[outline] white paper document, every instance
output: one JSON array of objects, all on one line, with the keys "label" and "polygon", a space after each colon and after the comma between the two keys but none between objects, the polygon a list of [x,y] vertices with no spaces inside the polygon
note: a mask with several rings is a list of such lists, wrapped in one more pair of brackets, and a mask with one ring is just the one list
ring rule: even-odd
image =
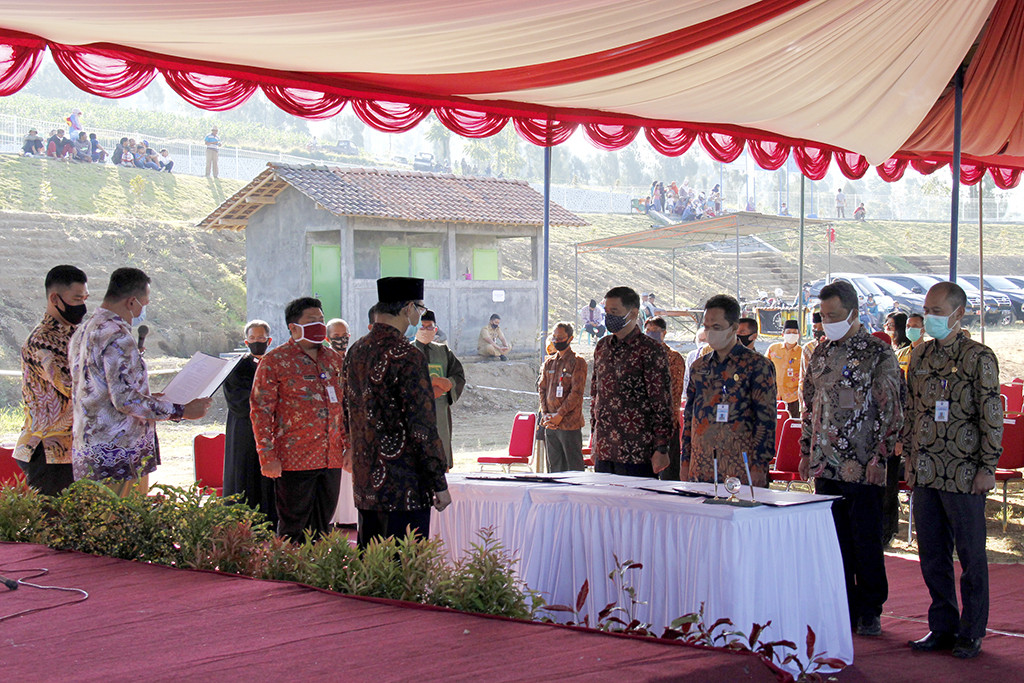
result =
[{"label": "white paper document", "polygon": [[177,373],[164,390],[161,399],[184,405],[197,398],[208,398],[217,390],[243,356],[240,355],[230,359],[219,358],[198,351],[181,370]]}]

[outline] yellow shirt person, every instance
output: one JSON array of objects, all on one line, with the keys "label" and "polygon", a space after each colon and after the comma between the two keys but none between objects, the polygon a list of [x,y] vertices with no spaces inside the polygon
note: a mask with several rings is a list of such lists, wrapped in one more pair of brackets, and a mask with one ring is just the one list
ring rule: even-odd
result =
[{"label": "yellow shirt person", "polygon": [[783,342],[778,342],[769,346],[766,356],[774,364],[778,399],[788,404],[799,402],[799,384],[803,349],[799,344],[799,333],[796,321],[787,321],[784,329]]}]

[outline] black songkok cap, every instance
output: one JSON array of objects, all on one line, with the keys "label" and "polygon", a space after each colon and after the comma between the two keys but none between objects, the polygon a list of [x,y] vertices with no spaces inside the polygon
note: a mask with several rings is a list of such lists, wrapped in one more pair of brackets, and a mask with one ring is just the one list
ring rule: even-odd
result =
[{"label": "black songkok cap", "polygon": [[815,311],[812,315],[812,323],[817,324],[822,323],[822,318],[820,313]]},{"label": "black songkok cap", "polygon": [[799,323],[795,320],[789,319],[784,322],[784,330],[794,329],[795,330],[799,330]]},{"label": "black songkok cap", "polygon": [[432,310],[426,310],[421,316],[421,321],[431,321],[436,323],[436,319],[435,314]]},{"label": "black songkok cap", "polygon": [[420,278],[400,277],[385,277],[377,280],[378,302],[383,303],[399,303],[409,301],[422,301],[424,291],[424,280]]}]

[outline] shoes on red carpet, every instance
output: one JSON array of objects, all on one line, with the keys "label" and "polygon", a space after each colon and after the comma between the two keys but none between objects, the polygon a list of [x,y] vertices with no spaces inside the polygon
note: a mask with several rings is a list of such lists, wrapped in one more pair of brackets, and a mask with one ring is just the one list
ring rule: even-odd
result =
[{"label": "shoes on red carpet", "polygon": [[951,650],[954,646],[957,640],[953,634],[945,633],[929,632],[925,637],[908,643],[911,648],[916,651],[932,651]]},{"label": "shoes on red carpet", "polygon": [[855,630],[856,635],[873,637],[881,635],[882,630],[879,616],[866,616],[861,618]]},{"label": "shoes on red carpet", "polygon": [[980,638],[973,639],[960,637],[957,637],[952,652],[953,656],[960,659],[969,659],[977,657],[980,653],[981,649],[982,639]]}]

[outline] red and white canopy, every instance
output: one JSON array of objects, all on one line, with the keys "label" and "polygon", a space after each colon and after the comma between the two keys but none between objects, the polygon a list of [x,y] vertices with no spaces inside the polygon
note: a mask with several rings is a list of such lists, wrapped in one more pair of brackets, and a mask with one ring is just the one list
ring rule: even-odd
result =
[{"label": "red and white canopy", "polygon": [[976,183],[988,169],[1001,187],[1015,186],[1024,167],[1024,72],[1024,0],[519,0],[509,3],[486,0],[309,0],[293,5],[275,0],[39,0],[33,3],[0,1],[0,96],[15,93],[33,76],[46,47],[63,73],[81,89],[100,96],[123,97],[140,91],[159,73],[183,98],[201,109],[222,110],[240,105],[259,88],[281,109],[306,118],[328,118],[349,105],[364,122],[383,131],[408,131],[433,111],[445,126],[462,136],[487,137],[511,123],[523,138],[540,145],[560,144],[580,125],[594,144],[606,149],[622,148],[642,133],[661,154],[679,155],[697,140],[717,159],[731,162],[746,148],[762,168],[780,168],[791,154],[806,176],[823,178],[833,158],[847,177],[860,178],[872,164],[887,181],[900,177],[909,163],[926,173],[948,164],[952,153],[952,97],[947,83],[984,30],[965,80],[963,181]]}]

